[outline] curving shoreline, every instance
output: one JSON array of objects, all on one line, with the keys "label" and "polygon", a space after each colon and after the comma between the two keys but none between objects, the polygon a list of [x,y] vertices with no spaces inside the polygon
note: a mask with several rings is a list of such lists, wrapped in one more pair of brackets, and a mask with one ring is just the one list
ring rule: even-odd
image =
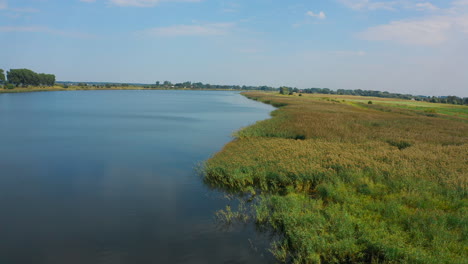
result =
[{"label": "curving shoreline", "polygon": [[97,90],[101,91],[126,90],[167,90],[190,91],[231,91],[233,90],[213,89],[173,89],[155,88],[133,87],[117,87],[107,88],[87,87],[71,86],[73,87],[65,88],[54,86],[56,87],[38,88],[40,87],[28,88],[2,89],[0,89],[0,94],[5,93],[20,93],[37,92],[60,91],[78,91]]}]

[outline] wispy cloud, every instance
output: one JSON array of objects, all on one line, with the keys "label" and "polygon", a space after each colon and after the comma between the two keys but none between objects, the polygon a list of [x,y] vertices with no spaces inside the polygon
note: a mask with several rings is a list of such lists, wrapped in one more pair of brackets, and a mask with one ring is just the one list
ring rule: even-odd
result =
[{"label": "wispy cloud", "polygon": [[0,10],[8,11],[5,15],[12,18],[16,18],[21,16],[20,13],[36,13],[40,11],[40,10],[34,8],[26,7],[10,7],[7,0],[0,0]]},{"label": "wispy cloud", "polygon": [[325,13],[322,11],[318,12],[320,13],[314,13],[313,11],[310,11],[306,12],[306,15],[312,17],[314,17],[320,19],[325,19],[326,17]]},{"label": "wispy cloud", "polygon": [[457,1],[452,3],[452,7],[442,11],[437,15],[421,18],[392,21],[387,24],[371,27],[357,35],[361,38],[367,40],[382,41],[389,41],[403,44],[418,45],[424,45],[428,46],[441,44],[447,41],[456,35],[468,33],[468,12],[460,5],[466,3],[463,1]]},{"label": "wispy cloud", "polygon": [[356,10],[377,10],[381,9],[388,10],[395,10],[395,6],[399,3],[396,1],[381,1],[361,0],[339,0],[339,2],[351,9]]},{"label": "wispy cloud", "polygon": [[468,0],[456,0],[458,1],[454,1],[452,4],[455,6],[468,6]]},{"label": "wispy cloud", "polygon": [[382,41],[388,41],[402,44],[430,46],[439,45],[448,41],[453,38],[454,39],[461,34],[463,35],[468,33],[468,11],[464,5],[468,6],[468,0],[458,0],[451,3],[450,7],[446,9],[440,9],[422,2],[418,6],[438,12],[436,14],[427,17],[403,20],[392,21],[387,24],[371,27],[357,35],[364,40]]},{"label": "wispy cloud", "polygon": [[212,23],[208,24],[182,25],[176,25],[165,27],[160,27],[152,28],[137,32],[139,35],[152,36],[176,37],[181,36],[216,36],[225,35],[229,33],[233,29],[235,25],[234,23]]},{"label": "wispy cloud", "polygon": [[68,31],[64,31],[51,28],[43,26],[0,26],[0,33],[12,33],[16,32],[37,33],[42,33],[62,36],[76,38],[92,38],[95,36],[94,35],[82,33]]},{"label": "wispy cloud", "polygon": [[414,4],[414,8],[421,11],[429,10],[430,11],[434,11],[439,10],[439,8],[431,3],[429,2],[423,2],[419,3],[416,3]]},{"label": "wispy cloud", "polygon": [[41,11],[39,9],[31,8],[9,8],[7,9],[14,12],[23,13],[37,13]]},{"label": "wispy cloud", "polygon": [[447,41],[447,32],[453,27],[453,21],[444,17],[435,17],[433,18],[423,19],[417,20],[395,21],[390,22],[389,24],[372,27],[359,34],[360,37],[367,40],[382,41],[391,41],[404,44],[423,45],[437,45]]},{"label": "wispy cloud", "polygon": [[330,52],[332,55],[345,56],[365,56],[366,54],[366,52],[364,51],[358,50],[360,51],[353,51],[342,50],[338,51],[334,51]]},{"label": "wispy cloud", "polygon": [[[118,6],[122,6],[141,7],[153,7],[157,5],[162,2],[200,2],[203,0],[107,0],[110,4]],[[96,2],[96,0],[80,0],[81,2],[85,2],[90,3]]]},{"label": "wispy cloud", "polygon": [[[424,2],[412,0],[392,0],[388,1],[378,0],[379,1],[373,0],[337,0],[341,3],[347,7],[359,11],[366,11],[384,10],[395,11],[401,9],[406,9],[422,11],[435,11],[440,9],[430,2]],[[462,1],[467,1],[465,0],[459,0]]]}]

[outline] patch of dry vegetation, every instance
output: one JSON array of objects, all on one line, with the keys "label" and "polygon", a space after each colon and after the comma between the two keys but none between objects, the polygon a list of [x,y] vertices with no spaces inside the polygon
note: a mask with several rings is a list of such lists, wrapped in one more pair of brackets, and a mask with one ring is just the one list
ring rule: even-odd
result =
[{"label": "patch of dry vegetation", "polygon": [[274,111],[271,119],[261,121],[238,132],[237,138],[205,164],[205,180],[209,185],[232,192],[252,196],[252,216],[259,225],[271,227],[282,239],[273,245],[272,251],[280,261],[298,263],[467,263],[468,217],[467,200],[468,174],[468,123],[442,118],[436,115],[424,115],[418,111],[371,104],[350,105],[338,100],[332,100],[252,92],[244,94],[250,98],[282,107]]}]

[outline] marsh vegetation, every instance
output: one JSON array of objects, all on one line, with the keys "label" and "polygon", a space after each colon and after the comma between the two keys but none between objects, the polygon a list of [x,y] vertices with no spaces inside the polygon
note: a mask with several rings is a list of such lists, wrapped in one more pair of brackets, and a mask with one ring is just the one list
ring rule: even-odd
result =
[{"label": "marsh vegetation", "polygon": [[218,214],[227,219],[252,219],[259,227],[271,230],[280,238],[272,243],[271,250],[279,261],[298,263],[465,263],[468,258],[466,248],[468,236],[467,176],[468,138],[467,107],[456,107],[424,103],[410,104],[406,101],[393,101],[372,97],[372,104],[368,104],[369,99],[350,96],[324,97],[320,95],[289,96],[270,93],[250,92],[244,96],[280,107],[271,114],[272,118],[245,128],[235,134],[236,139],[205,163],[203,180],[211,186],[239,196],[242,201],[241,213],[230,209]]}]

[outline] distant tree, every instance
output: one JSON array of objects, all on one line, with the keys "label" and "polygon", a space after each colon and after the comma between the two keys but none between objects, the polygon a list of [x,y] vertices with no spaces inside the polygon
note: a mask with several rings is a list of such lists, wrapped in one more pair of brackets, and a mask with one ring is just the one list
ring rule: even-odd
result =
[{"label": "distant tree", "polygon": [[288,87],[283,87],[285,86],[281,87],[280,88],[280,94],[286,95],[289,94],[290,90]]},{"label": "distant tree", "polygon": [[25,86],[30,85],[34,85],[39,82],[39,78],[37,74],[30,70],[26,69],[11,69],[11,70],[7,72],[7,77],[9,82],[17,86],[21,86],[19,85]]},{"label": "distant tree", "polygon": [[51,74],[38,74],[31,70],[27,69],[12,69],[7,72],[7,77],[9,82],[17,86],[27,86],[31,85],[35,86],[42,85],[46,85],[51,86],[55,84],[55,75]]},{"label": "distant tree", "polygon": [[38,74],[40,86],[41,85],[47,86],[51,86],[55,85],[55,75],[51,74],[46,74],[40,73],[42,74]]},{"label": "distant tree", "polygon": [[54,86],[56,81],[56,76],[53,74],[47,74],[47,85],[50,86]]},{"label": "distant tree", "polygon": [[4,70],[2,69],[0,69],[0,84],[6,83],[5,82],[6,80]]},{"label": "distant tree", "polygon": [[160,81],[156,81],[155,85],[158,86],[160,86]]}]

